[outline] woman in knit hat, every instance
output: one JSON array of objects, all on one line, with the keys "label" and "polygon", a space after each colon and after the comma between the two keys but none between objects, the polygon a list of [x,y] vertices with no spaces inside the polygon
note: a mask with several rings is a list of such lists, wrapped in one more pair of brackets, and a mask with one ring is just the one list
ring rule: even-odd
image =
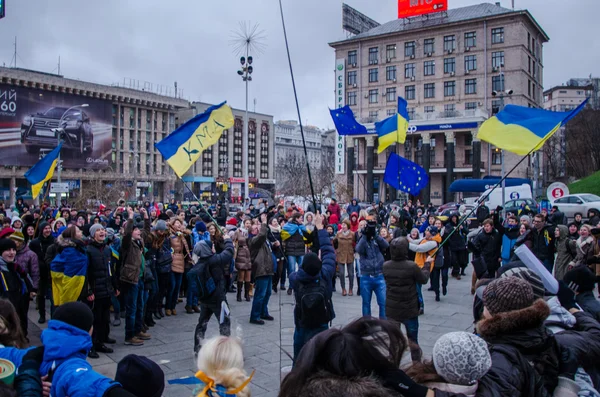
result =
[{"label": "woman in knit hat", "polygon": [[0,298],[4,298],[9,300],[18,311],[21,308],[25,299],[29,299],[27,288],[19,267],[15,262],[17,247],[14,241],[3,237],[0,241]]},{"label": "woman in knit hat", "polygon": [[[40,275],[37,255],[26,245],[23,233],[19,232],[15,232],[8,237],[15,242],[17,250],[15,258],[15,262],[18,266],[23,278],[26,283],[29,295],[32,300],[35,296],[39,286]],[[27,315],[29,308],[30,299],[24,299],[22,302],[22,306],[17,308],[19,315],[22,320],[21,323],[24,334],[27,338],[28,332],[28,324]]]}]

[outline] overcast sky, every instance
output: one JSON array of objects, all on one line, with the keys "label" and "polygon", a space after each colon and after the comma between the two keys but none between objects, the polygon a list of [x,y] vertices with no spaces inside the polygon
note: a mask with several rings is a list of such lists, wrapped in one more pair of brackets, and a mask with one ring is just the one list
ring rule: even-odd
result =
[{"label": "overcast sky", "polygon": [[[277,119],[297,119],[277,0],[101,0],[7,0],[7,18],[0,20],[0,62],[8,66],[13,58],[13,39],[18,36],[17,66],[48,72],[56,72],[59,55],[61,59],[61,74],[67,77],[106,84],[123,83],[124,77],[171,87],[176,80],[186,99],[216,103],[226,100],[234,107],[244,108],[244,86],[237,73],[239,62],[230,43],[233,31],[239,30],[239,21],[259,23],[265,34],[266,51],[261,55],[255,56],[253,81],[250,85],[250,110],[256,97],[256,111],[273,115]],[[326,44],[346,37],[341,27],[341,0],[283,0],[288,35],[303,121],[323,128],[333,126],[327,108],[334,105],[334,51]],[[528,8],[550,37],[550,42],[544,46],[544,76],[545,88],[561,84],[571,77],[597,76],[600,63],[600,41],[595,40],[595,26],[600,10],[600,0],[515,0],[516,8]],[[382,24],[397,17],[397,0],[344,0],[348,4]],[[450,9],[480,3],[483,0],[449,0]],[[511,7],[511,0],[501,0],[502,6]]]}]

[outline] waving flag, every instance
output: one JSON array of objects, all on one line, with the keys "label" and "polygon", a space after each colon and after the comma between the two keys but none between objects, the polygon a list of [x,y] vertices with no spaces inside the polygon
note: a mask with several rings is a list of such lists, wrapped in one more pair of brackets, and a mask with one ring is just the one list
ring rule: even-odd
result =
[{"label": "waving flag", "polygon": [[339,109],[329,110],[339,135],[364,135],[368,134],[366,127],[362,125],[357,122],[353,113],[350,107],[347,105]]},{"label": "waving flag", "polygon": [[384,177],[384,181],[396,189],[416,196],[429,182],[429,178],[425,170],[417,164],[410,161],[392,152],[386,166]]},{"label": "waving flag", "polygon": [[379,138],[378,149],[378,153],[382,152],[389,146],[397,142],[400,143],[405,143],[407,132],[409,125],[409,118],[407,108],[407,103],[405,99],[401,97],[398,97],[398,110],[396,114],[380,122],[375,123],[375,127]]},{"label": "waving flag", "polygon": [[182,177],[193,164],[199,159],[202,152],[207,148],[218,142],[223,130],[230,128],[234,125],[234,120],[231,108],[224,102],[220,104],[210,107],[203,113],[198,115],[191,119],[174,131],[161,141],[154,145],[179,177]]},{"label": "waving flag", "polygon": [[520,155],[526,155],[533,150],[539,150],[552,135],[583,109],[587,102],[587,99],[575,109],[569,112],[556,112],[513,105],[508,105],[499,113],[482,124],[477,135],[479,139],[492,144],[501,149]]},{"label": "waving flag", "polygon": [[53,259],[50,265],[52,282],[52,291],[55,305],[58,306],[65,303],[77,301],[85,285],[88,262],[86,255],[78,252],[75,248],[67,247]]},{"label": "waving flag", "polygon": [[52,177],[57,164],[60,151],[62,147],[62,141],[57,147],[40,160],[30,169],[24,174],[25,177],[32,186],[32,198],[37,198],[45,182],[49,181]]}]

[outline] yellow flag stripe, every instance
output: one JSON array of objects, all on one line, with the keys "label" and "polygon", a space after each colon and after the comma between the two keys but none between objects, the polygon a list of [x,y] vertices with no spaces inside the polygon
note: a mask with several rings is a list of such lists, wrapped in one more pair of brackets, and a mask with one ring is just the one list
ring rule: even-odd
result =
[{"label": "yellow flag stripe", "polygon": [[32,196],[34,199],[38,197],[39,193],[40,193],[45,182],[49,181],[53,176],[54,171],[56,167],[58,159],[55,159],[49,169],[48,172],[45,177],[41,181],[36,184],[32,185]]}]

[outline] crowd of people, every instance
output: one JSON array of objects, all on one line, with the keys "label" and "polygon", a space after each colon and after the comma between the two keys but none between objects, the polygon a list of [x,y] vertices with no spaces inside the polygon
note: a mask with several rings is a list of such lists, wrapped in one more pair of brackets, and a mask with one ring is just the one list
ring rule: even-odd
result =
[{"label": "crowd of people", "polygon": [[[501,206],[491,211],[482,204],[467,221],[464,207],[443,216],[436,213],[433,206],[410,201],[397,205],[364,205],[355,199],[343,206],[334,199],[319,212],[294,205],[270,205],[262,200],[232,215],[222,202],[214,208],[155,203],[129,207],[122,201],[113,209],[102,206],[91,211],[67,207],[29,206],[21,200],[9,209],[0,204],[0,282],[0,357],[19,367],[12,387],[18,396],[161,396],[165,377],[158,365],[145,357],[131,355],[122,359],[114,381],[96,373],[86,361],[114,351],[112,333],[124,320],[125,345],[140,346],[152,338],[151,327],[170,316],[199,313],[193,338],[198,367],[199,395],[249,395],[252,376],[245,373],[241,341],[231,335],[229,294],[239,302],[248,302],[248,320],[252,327],[274,320],[267,309],[272,293],[294,295],[294,366],[281,385],[280,396],[329,395],[332,387],[344,396],[506,396],[559,396],[582,395],[599,396],[600,378],[600,304],[594,295],[600,272],[600,219],[597,211],[576,215],[571,223],[555,206],[549,213],[523,208],[503,216]],[[459,332],[446,334],[435,343],[432,361],[424,360],[419,343],[419,317],[425,313],[424,294],[429,292],[439,302],[452,291],[451,279],[461,280],[472,263],[474,333]],[[360,295],[363,317],[341,329],[329,327],[335,316],[335,300]],[[550,293],[542,275],[528,268],[514,252],[525,245],[559,284],[558,292]],[[40,347],[28,347],[27,315],[31,304],[36,304],[40,324],[48,322]],[[211,317],[219,323],[220,338],[205,339]],[[408,349],[412,364],[400,370],[400,359]],[[374,293],[378,309],[377,319],[371,315],[371,302]]]}]

